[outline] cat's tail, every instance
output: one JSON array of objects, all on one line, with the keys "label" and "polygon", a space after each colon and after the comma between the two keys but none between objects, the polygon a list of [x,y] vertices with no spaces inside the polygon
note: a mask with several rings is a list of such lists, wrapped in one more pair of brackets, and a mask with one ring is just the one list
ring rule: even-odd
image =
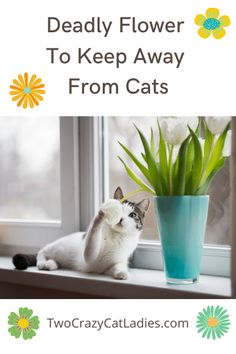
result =
[{"label": "cat's tail", "polygon": [[12,261],[16,269],[23,270],[24,270],[31,266],[36,266],[36,256],[38,255],[31,255],[21,254],[17,254],[13,256]]}]

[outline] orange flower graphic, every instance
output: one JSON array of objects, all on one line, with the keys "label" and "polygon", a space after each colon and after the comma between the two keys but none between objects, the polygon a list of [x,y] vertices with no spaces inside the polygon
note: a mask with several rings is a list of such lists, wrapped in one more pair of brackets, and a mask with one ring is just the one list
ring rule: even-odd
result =
[{"label": "orange flower graphic", "polygon": [[17,104],[18,107],[22,106],[25,110],[28,106],[33,109],[35,105],[38,106],[40,101],[44,100],[42,95],[46,93],[46,92],[43,88],[46,86],[42,83],[42,79],[37,77],[35,74],[31,76],[30,81],[29,78],[28,73],[24,73],[24,78],[20,73],[18,76],[18,80],[14,79],[13,80],[13,85],[10,86],[11,89],[10,94],[12,96],[12,101],[18,101]]}]

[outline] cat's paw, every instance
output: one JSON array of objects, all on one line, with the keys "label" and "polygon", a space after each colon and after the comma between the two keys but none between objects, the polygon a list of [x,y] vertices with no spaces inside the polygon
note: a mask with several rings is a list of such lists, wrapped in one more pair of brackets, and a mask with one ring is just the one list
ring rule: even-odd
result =
[{"label": "cat's paw", "polygon": [[114,278],[118,280],[126,280],[128,277],[128,273],[124,271],[119,271],[114,274]]},{"label": "cat's paw", "polygon": [[116,225],[120,220],[122,216],[122,205],[118,200],[112,199],[110,199],[102,205],[100,212],[104,213],[105,221],[112,226]]},{"label": "cat's paw", "polygon": [[51,259],[46,261],[41,261],[37,263],[37,266],[39,270],[46,270],[50,271],[58,269],[58,265],[57,264],[54,260]]}]

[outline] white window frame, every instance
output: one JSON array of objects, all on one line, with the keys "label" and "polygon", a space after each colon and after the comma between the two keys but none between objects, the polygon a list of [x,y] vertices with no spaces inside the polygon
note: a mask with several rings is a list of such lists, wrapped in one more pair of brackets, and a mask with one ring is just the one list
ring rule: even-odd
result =
[{"label": "white window frame", "polygon": [[79,126],[77,118],[67,117],[60,117],[60,177],[61,211],[61,221],[26,220],[10,219],[0,219],[0,242],[1,254],[13,254],[16,252],[35,252],[47,243],[51,242],[62,236],[73,232],[79,228],[79,193],[78,156],[79,152],[78,135]]},{"label": "white window frame", "polygon": [[[60,117],[60,144],[61,156],[60,160],[61,186],[61,221],[55,222],[7,220],[0,220],[0,227],[4,224],[4,233],[0,234],[1,240],[1,254],[12,254],[19,251],[25,252],[36,251],[47,243],[76,231],[85,231],[91,220],[97,211],[102,202],[109,196],[109,166],[107,125],[105,117]],[[225,276],[230,276],[230,247],[224,247],[209,245],[204,245],[203,258],[201,273],[210,275]],[[160,242],[140,241],[132,260],[132,266],[138,268],[163,270],[163,266]],[[232,124],[235,131],[236,124]]]}]

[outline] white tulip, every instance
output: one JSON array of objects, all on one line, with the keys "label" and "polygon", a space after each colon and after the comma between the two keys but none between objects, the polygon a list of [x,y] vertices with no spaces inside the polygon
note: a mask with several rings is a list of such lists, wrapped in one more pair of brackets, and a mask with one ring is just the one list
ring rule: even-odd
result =
[{"label": "white tulip", "polygon": [[223,156],[225,157],[229,157],[231,154],[231,147],[232,143],[231,145],[232,139],[232,130],[229,130],[227,133],[224,146],[223,151]]},{"label": "white tulip", "polygon": [[206,121],[208,128],[211,132],[211,133],[215,135],[220,134],[223,132],[229,122],[231,121],[231,117],[206,117]]},{"label": "white tulip", "polygon": [[180,145],[186,139],[189,134],[189,131],[188,126],[193,130],[195,131],[197,127],[198,123],[198,118],[196,117],[162,117],[160,118],[159,119],[160,125],[164,140],[169,144],[176,145]]}]

